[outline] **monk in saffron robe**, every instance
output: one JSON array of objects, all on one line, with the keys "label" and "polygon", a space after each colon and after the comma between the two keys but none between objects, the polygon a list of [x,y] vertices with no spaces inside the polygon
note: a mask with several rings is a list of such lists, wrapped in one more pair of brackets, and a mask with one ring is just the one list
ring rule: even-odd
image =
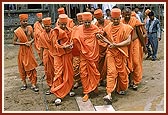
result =
[{"label": "monk in saffron robe", "polygon": [[97,91],[96,92],[99,90],[97,89],[99,82],[100,78],[100,74],[97,68],[97,62],[99,58],[99,46],[97,38],[96,40],[95,32],[96,34],[99,30],[99,28],[91,23],[92,19],[92,14],[89,12],[84,12],[82,15],[82,19],[84,24],[79,26],[77,30],[75,35],[71,36],[73,37],[73,42],[79,50],[80,52],[80,75],[83,88],[83,94],[84,92],[83,101],[85,102],[87,101],[89,97],[89,93],[93,91]]},{"label": "monk in saffron robe", "polygon": [[[76,46],[77,45],[73,45],[72,53],[73,57],[73,62],[74,74],[74,78],[75,82],[74,85],[74,89],[77,89],[79,86],[81,82],[80,77],[80,73],[79,69],[80,57],[79,59],[80,52]],[[71,36],[73,36],[73,34],[77,34],[75,33],[78,28],[78,26],[83,24],[82,15],[82,13],[77,13],[76,16],[77,20],[77,24],[72,28],[72,35]]]},{"label": "monk in saffron robe", "polygon": [[42,23],[42,15],[43,17],[42,13],[38,13],[36,14],[37,20],[34,25],[34,45],[37,52],[40,58],[40,53],[39,40],[40,34],[41,34],[43,30]]},{"label": "monk in saffron robe", "polygon": [[128,58],[128,49],[127,44],[128,46],[131,40],[131,34],[132,28],[131,26],[120,23],[120,20],[121,10],[117,8],[115,8],[111,10],[111,14],[112,22],[104,28],[104,36],[97,34],[98,38],[100,38],[107,43],[108,43],[108,47],[106,52],[107,64],[107,84],[106,89],[107,95],[103,97],[104,101],[110,102],[111,104],[112,99],[111,94],[116,88],[117,93],[123,95],[127,89],[128,87],[128,72],[129,72],[126,65],[126,58]]},{"label": "monk in saffron robe", "polygon": [[32,44],[34,40],[33,37],[33,29],[32,27],[28,25],[27,20],[28,22],[28,14],[21,14],[19,15],[20,21],[21,26],[17,28],[14,32],[13,44],[16,45],[20,45],[18,56],[18,65],[19,73],[23,83],[23,87],[22,85],[21,90],[26,90],[27,88],[26,77],[28,77],[32,85],[31,89],[36,92],[40,91],[39,90],[36,85],[37,81],[37,70],[36,72],[37,63],[33,53]]},{"label": "monk in saffron robe", "polygon": [[[106,58],[107,43],[102,42],[101,40],[102,39],[98,40],[99,46],[99,52],[100,50],[99,57],[100,55],[98,63],[98,69],[100,73],[100,77],[101,76],[100,78],[101,82],[100,80],[100,85],[105,86],[105,81],[104,81],[106,77],[107,69],[106,60],[105,56]],[[103,27],[104,29],[111,21],[107,19],[104,19],[103,13],[101,9],[97,9],[96,11],[95,9],[94,16],[97,20],[98,21],[94,24],[99,27],[99,29],[103,31]]]},{"label": "monk in saffron robe", "polygon": [[[138,34],[136,30],[136,27],[139,26],[143,25],[136,17],[132,17],[131,14],[131,10],[127,8],[125,11],[125,17],[121,20],[124,24],[128,24],[133,28],[134,28],[132,35],[131,42],[129,46],[129,51],[128,68],[129,68],[131,73],[130,74],[131,79],[130,83],[130,87],[131,87],[135,90],[137,90],[138,84],[141,82],[142,78],[142,69],[143,53],[143,48],[140,41],[141,38],[138,37]],[[145,46],[145,42],[144,45]],[[147,47],[143,47],[145,48]]]},{"label": "monk in saffron robe", "polygon": [[54,93],[57,98],[55,101],[56,106],[57,105],[61,104],[62,99],[69,93],[71,97],[72,96],[74,95],[74,92],[71,92],[71,90],[73,87],[74,80],[73,77],[74,75],[72,61],[72,47],[73,45],[70,40],[71,34],[71,29],[67,27],[66,26],[66,25],[68,21],[68,16],[65,14],[60,14],[59,17],[59,27],[54,28],[55,36],[53,39],[53,44],[54,50],[53,48],[54,62],[54,70],[55,68],[54,75],[55,73],[53,84],[51,88],[51,92]]},{"label": "monk in saffron robe", "polygon": [[[67,27],[72,28],[73,28],[75,24],[74,25],[73,19],[72,19],[68,17],[67,26]],[[65,14],[65,9],[62,7],[57,10],[57,11],[59,15],[61,14]],[[57,28],[59,24],[58,25],[59,19],[58,17],[56,24],[55,25]]]},{"label": "monk in saffron robe", "polygon": [[[49,88],[50,89],[53,83],[54,73],[54,60],[52,48],[53,44],[52,46],[52,40],[54,36],[51,26],[51,18],[49,17],[42,19],[42,22],[44,26],[44,30],[43,31],[40,35],[39,43],[40,51],[41,51],[40,56],[41,60],[43,61],[45,74],[46,78],[47,86],[48,84]],[[50,91],[49,89],[47,92],[46,91],[46,95],[52,94],[50,92]]]}]

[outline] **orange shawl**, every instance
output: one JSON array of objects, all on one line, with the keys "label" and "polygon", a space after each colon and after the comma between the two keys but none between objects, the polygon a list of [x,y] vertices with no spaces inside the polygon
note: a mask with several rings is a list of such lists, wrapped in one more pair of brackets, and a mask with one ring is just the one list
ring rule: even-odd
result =
[{"label": "orange shawl", "polygon": [[84,28],[84,25],[80,25],[78,28],[77,32],[76,33],[73,37],[73,40],[77,41],[79,43],[74,42],[74,45],[78,45],[77,46],[82,56],[86,59],[92,61],[97,61],[99,57],[99,49],[98,42],[95,36],[95,32],[96,34],[99,30],[99,28],[97,26],[93,25],[92,24],[90,28]]},{"label": "orange shawl", "polygon": [[[129,53],[128,66],[128,68],[131,70],[129,71],[133,71],[133,56],[132,58],[133,54],[133,48],[134,44],[133,46],[133,40],[128,47],[129,47],[129,51],[128,49]],[[132,33],[132,40],[134,35],[133,33],[136,33],[134,31],[136,31],[135,28],[135,26],[138,26],[143,25],[137,18],[133,17],[131,17],[128,23],[130,26],[134,28],[134,29]],[[126,23],[124,19],[120,20],[124,23]],[[138,42],[139,40],[138,41],[136,40],[134,41]],[[137,38],[138,40],[138,35]],[[140,46],[135,46],[138,47]],[[139,54],[142,55],[144,54]]]},{"label": "orange shawl", "polygon": [[83,93],[86,94],[87,94],[94,90],[97,86],[99,82],[100,78],[100,74],[97,68],[96,64],[99,58],[99,47],[98,42],[95,36],[95,32],[96,34],[99,30],[99,28],[97,26],[93,25],[92,24],[90,28],[85,28],[84,25],[80,25],[75,35],[71,36],[73,37],[74,45],[76,45],[80,52],[80,74],[81,80],[83,87]]},{"label": "orange shawl", "polygon": [[[104,28],[104,30],[107,34],[107,38],[110,42],[115,43],[119,43],[127,39],[129,35],[130,35],[132,31],[132,27],[128,25],[121,23],[119,25],[115,26],[112,25],[112,22]],[[117,55],[119,51],[123,53],[127,58],[128,56],[128,47],[126,46],[122,46],[124,47],[116,48],[111,48],[113,49],[108,48],[107,54],[109,52],[110,54],[110,52],[115,56]]]},{"label": "orange shawl", "polygon": [[98,21],[94,24],[100,28],[98,29],[102,29],[108,25],[111,21],[106,19],[104,19],[104,25],[99,24]]}]

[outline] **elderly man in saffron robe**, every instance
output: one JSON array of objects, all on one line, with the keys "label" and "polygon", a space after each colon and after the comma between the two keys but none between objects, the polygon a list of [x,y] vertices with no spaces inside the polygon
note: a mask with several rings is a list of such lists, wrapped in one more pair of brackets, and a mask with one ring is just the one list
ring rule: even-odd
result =
[{"label": "elderly man in saffron robe", "polygon": [[93,91],[97,92],[98,90],[98,86],[100,78],[100,74],[97,68],[97,62],[99,58],[99,46],[98,41],[95,34],[98,32],[99,32],[99,28],[91,23],[92,19],[92,14],[89,12],[84,12],[82,15],[82,19],[84,24],[79,26],[77,32],[76,30],[76,34],[72,36],[73,38],[74,45],[79,49],[80,53],[80,75],[83,88],[83,94],[84,92],[83,101],[85,102],[87,101],[89,97],[89,93]]}]

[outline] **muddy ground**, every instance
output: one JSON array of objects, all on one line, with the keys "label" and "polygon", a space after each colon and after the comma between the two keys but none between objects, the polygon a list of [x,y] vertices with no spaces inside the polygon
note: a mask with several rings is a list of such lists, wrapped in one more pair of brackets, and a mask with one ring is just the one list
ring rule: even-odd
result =
[{"label": "muddy ground", "polygon": [[[44,95],[44,93],[47,89],[46,81],[41,79],[44,74],[43,66],[38,66],[37,68],[38,76],[38,80],[37,84],[39,88],[39,93],[34,93],[30,88],[30,83],[28,80],[28,86],[27,90],[21,91],[20,88],[22,84],[18,72],[17,60],[18,48],[20,47],[9,44],[4,44],[4,57],[2,58],[4,61],[4,73],[2,76],[3,88],[3,103],[2,107],[4,107],[4,112],[29,112],[33,111],[37,112],[42,111],[40,112],[51,111],[73,111],[71,112],[79,111],[75,97],[66,96],[63,101],[63,104],[59,106],[55,106],[53,102],[56,96],[52,95]],[[112,105],[116,111],[120,111],[143,112],[159,111],[164,112],[165,110],[165,89],[164,85],[166,80],[164,76],[164,62],[165,64],[164,55],[164,46],[165,42],[163,34],[162,39],[159,43],[158,56],[158,60],[154,61],[144,59],[143,64],[143,78],[141,83],[137,91],[133,91],[132,89],[128,89],[126,95],[119,95],[115,93],[112,94],[113,100]],[[106,94],[105,87],[100,86],[99,89],[99,94],[98,96],[92,93],[90,99],[94,106],[99,106],[104,105],[103,97]],[[83,96],[82,91],[82,87],[79,87],[76,91],[76,96]],[[34,52],[36,56],[38,63],[39,61],[37,54]]]}]

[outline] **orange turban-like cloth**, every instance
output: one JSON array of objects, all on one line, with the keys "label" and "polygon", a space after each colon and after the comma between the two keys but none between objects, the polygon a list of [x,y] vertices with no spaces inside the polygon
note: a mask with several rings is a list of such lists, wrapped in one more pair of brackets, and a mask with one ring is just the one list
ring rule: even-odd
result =
[{"label": "orange turban-like cloth", "polygon": [[146,16],[147,15],[152,11],[148,9],[147,9],[145,12]]},{"label": "orange turban-like cloth", "polygon": [[51,25],[51,18],[49,17],[45,17],[47,18],[42,19],[42,23],[45,25]]},{"label": "orange turban-like cloth", "polygon": [[68,21],[68,16],[65,14],[60,14],[59,17],[59,22],[63,23],[67,23]]},{"label": "orange turban-like cloth", "polygon": [[58,14],[65,14],[65,11],[63,7],[62,7],[57,10],[58,12]]},{"label": "orange turban-like cloth", "polygon": [[95,9],[94,16],[97,18],[102,18],[103,14],[102,10],[101,9],[97,9],[96,11]]},{"label": "orange turban-like cloth", "polygon": [[111,10],[111,17],[114,18],[119,18],[121,14],[121,10],[119,8],[115,8]]},{"label": "orange turban-like cloth", "polygon": [[82,14],[84,13],[77,13],[76,16],[77,16],[77,20],[82,21]]},{"label": "orange turban-like cloth", "polygon": [[92,20],[92,14],[89,12],[84,12],[82,15],[82,20]]},{"label": "orange turban-like cloth", "polygon": [[28,14],[20,14],[19,16],[20,20],[28,19]]},{"label": "orange turban-like cloth", "polygon": [[39,19],[40,18],[42,17],[42,13],[36,13],[36,15]]}]

